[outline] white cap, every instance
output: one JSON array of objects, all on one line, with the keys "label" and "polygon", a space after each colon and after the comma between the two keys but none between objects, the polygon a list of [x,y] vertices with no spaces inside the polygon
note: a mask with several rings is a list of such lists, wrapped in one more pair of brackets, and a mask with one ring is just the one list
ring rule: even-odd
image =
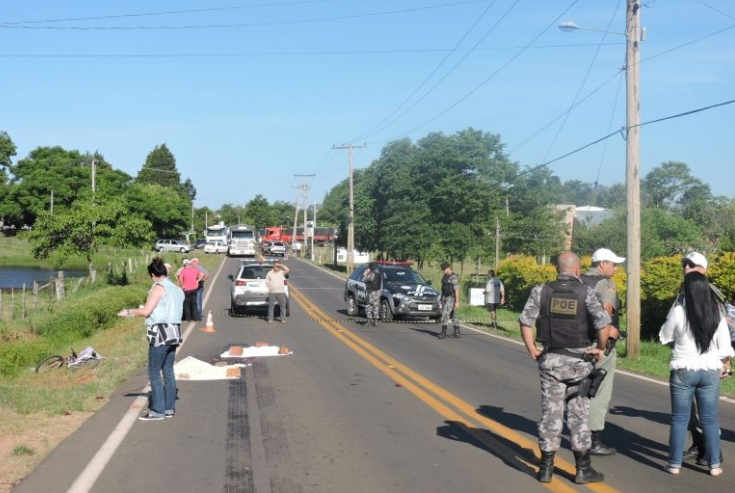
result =
[{"label": "white cap", "polygon": [[690,252],[687,256],[682,259],[682,265],[685,265],[689,261],[696,266],[700,266],[706,270],[708,267],[708,262],[705,256],[700,253],[696,252]]},{"label": "white cap", "polygon": [[197,258],[193,258],[189,261],[192,262],[199,262],[199,259]]},{"label": "white cap", "polygon": [[188,265],[190,262],[190,260],[188,259],[183,259],[182,264],[183,265]]},{"label": "white cap", "polygon": [[606,261],[618,264],[625,262],[626,259],[623,257],[619,257],[610,250],[605,248],[600,248],[593,253],[592,258],[592,262],[597,262]]}]

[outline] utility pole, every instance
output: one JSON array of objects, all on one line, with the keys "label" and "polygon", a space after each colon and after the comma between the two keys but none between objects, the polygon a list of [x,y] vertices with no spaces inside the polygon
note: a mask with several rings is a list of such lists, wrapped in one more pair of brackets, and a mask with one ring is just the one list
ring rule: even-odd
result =
[{"label": "utility pole", "polygon": [[50,214],[53,215],[54,201],[54,193],[53,188],[50,192]]},{"label": "utility pole", "polygon": [[315,256],[315,251],[314,253],[315,243],[315,234],[317,223],[316,225],[317,205],[315,201],[313,204],[313,230],[311,248],[311,260],[313,263]]},{"label": "utility pole", "polygon": [[91,165],[91,184],[92,194],[95,195],[96,191],[96,163],[97,165],[96,158],[97,153],[96,151],[93,157]]},{"label": "utility pole", "polygon": [[367,148],[367,143],[360,146],[354,146],[351,144],[337,146],[333,144],[332,149],[348,149],[349,161],[349,209],[348,228],[347,251],[347,264],[346,269],[348,275],[354,270],[354,189],[353,176],[354,172],[353,155],[353,149],[358,148]]},{"label": "utility pole", "polygon": [[640,90],[639,86],[640,66],[640,50],[641,32],[640,25],[641,5],[639,0],[627,0],[626,27],[626,181],[627,203],[627,330],[629,334],[627,344],[627,357],[634,360],[639,359],[640,347],[640,283],[641,279],[640,264],[640,244],[641,240],[640,219],[640,186],[639,163],[640,137]]},{"label": "utility pole", "polygon": [[500,227],[499,218],[496,217],[496,232],[495,255],[495,268],[497,269],[499,263],[500,241]]},{"label": "utility pole", "polygon": [[[294,174],[294,177],[301,177],[303,180],[302,185],[295,187],[301,191],[301,201],[303,204],[303,239],[302,248],[304,255],[307,245],[306,230],[308,195],[309,185],[307,181],[307,178],[316,176],[313,174]],[[296,232],[298,212],[298,203],[299,199],[297,198],[296,212],[294,222],[294,229],[293,242],[296,242]]]}]

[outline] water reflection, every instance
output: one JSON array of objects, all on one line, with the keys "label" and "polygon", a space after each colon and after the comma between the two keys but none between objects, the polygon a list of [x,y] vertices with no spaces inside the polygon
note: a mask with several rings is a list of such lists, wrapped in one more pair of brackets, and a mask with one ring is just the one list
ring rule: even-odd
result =
[{"label": "water reflection", "polygon": [[[57,277],[58,270],[54,270],[46,268],[23,266],[2,266],[0,269],[0,289],[17,288],[21,288],[25,282],[27,288],[31,288],[35,280],[41,283],[47,282],[52,277]],[[87,275],[87,271],[83,270],[64,270],[65,277],[72,278],[82,277]]]}]

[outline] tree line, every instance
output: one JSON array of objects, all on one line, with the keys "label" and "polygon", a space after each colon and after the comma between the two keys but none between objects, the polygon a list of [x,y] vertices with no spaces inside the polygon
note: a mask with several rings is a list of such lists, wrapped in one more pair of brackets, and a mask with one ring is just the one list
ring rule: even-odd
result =
[{"label": "tree line", "polygon": [[[500,247],[499,256],[522,254],[540,257],[556,254],[565,247],[567,235],[572,235],[572,250],[584,255],[600,247],[606,247],[618,252],[626,251],[626,190],[624,184],[600,185],[574,180],[563,182],[546,167],[524,167],[509,159],[499,135],[468,128],[451,135],[432,133],[414,143],[407,139],[390,142],[382,150],[380,157],[365,168],[356,171],[354,177],[354,214],[355,244],[360,250],[372,251],[387,259],[413,259],[419,263],[442,260],[493,263],[498,238]],[[644,259],[696,249],[707,252],[735,250],[735,200],[713,195],[709,186],[693,176],[686,163],[666,162],[650,171],[641,182],[642,254]],[[349,188],[347,178],[327,193],[320,213],[322,218],[339,225],[341,243],[345,244],[347,235]],[[590,205],[606,208],[612,212],[611,217],[598,224],[575,224],[572,232],[557,204]]]},{"label": "tree line", "polygon": [[[149,248],[156,238],[177,238],[184,233],[202,234],[205,225],[223,221],[227,224],[242,222],[262,227],[284,224],[294,221],[294,206],[284,202],[269,203],[265,197],[258,195],[243,206],[225,204],[218,210],[192,206],[198,192],[189,178],[183,179],[176,166],[176,159],[165,143],[157,146],[148,154],[137,175],[133,176],[115,168],[99,153],[85,153],[56,146],[36,148],[23,158],[13,162],[17,149],[8,133],[0,130],[0,224],[7,233],[27,229],[25,235],[32,242],[36,258],[52,257],[60,267],[72,255],[86,256],[92,272],[91,257],[104,244]],[[94,192],[92,173],[94,167]]]}]

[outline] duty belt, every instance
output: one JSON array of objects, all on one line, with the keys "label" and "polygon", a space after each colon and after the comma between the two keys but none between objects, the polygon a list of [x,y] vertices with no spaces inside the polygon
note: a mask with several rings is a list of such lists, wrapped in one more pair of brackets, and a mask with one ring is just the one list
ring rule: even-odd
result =
[{"label": "duty belt", "polygon": [[571,351],[565,348],[550,348],[545,351],[547,353],[557,354],[566,356],[579,359],[584,359],[586,353],[582,353]]}]

